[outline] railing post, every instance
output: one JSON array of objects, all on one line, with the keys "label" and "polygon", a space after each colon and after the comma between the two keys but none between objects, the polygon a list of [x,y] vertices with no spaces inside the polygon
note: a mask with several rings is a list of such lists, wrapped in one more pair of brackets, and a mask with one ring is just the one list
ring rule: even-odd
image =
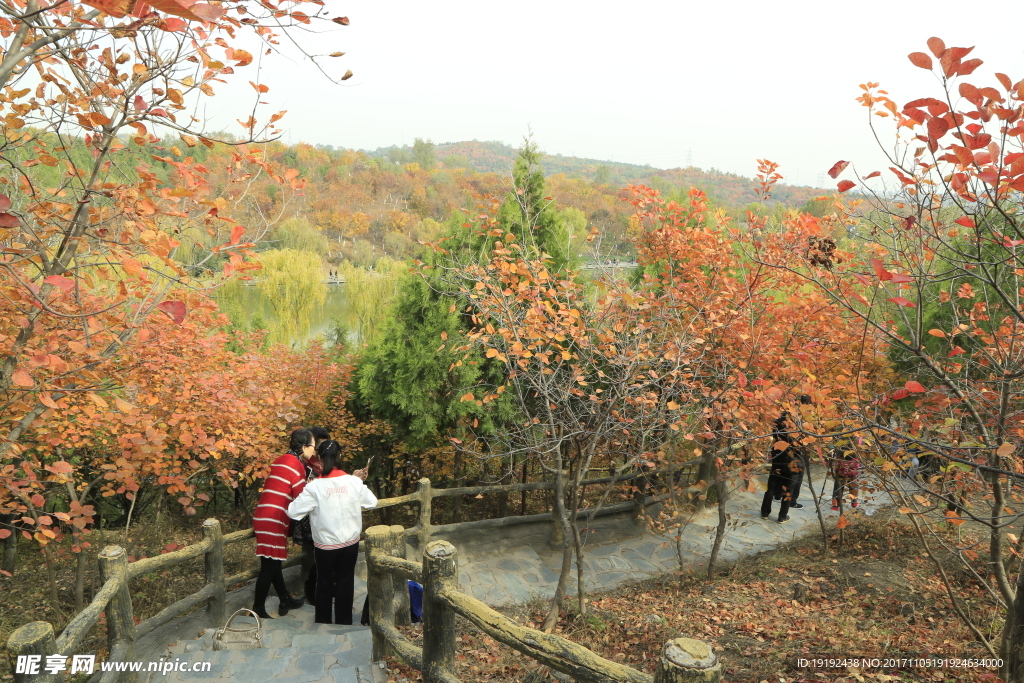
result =
[{"label": "railing post", "polygon": [[381,554],[385,555],[391,528],[382,524],[368,528],[364,535],[367,552],[367,567],[368,593],[372,638],[372,661],[379,662],[386,660],[390,650],[387,639],[377,631],[377,624],[393,625],[393,609],[395,594],[393,581],[387,572],[377,567],[377,559]]},{"label": "railing post", "polygon": [[420,497],[419,514],[419,548],[421,552],[425,549],[430,540],[432,531],[431,527],[432,511],[432,486],[429,478],[421,478],[418,483],[418,493]]},{"label": "railing post", "polygon": [[211,518],[204,521],[202,527],[204,538],[210,540],[210,546],[205,555],[205,571],[207,583],[213,585],[215,591],[207,605],[208,626],[215,628],[222,626],[226,619],[226,592],[224,566],[224,546],[222,530],[219,520]]},{"label": "railing post", "polygon": [[[402,626],[411,626],[410,600],[407,579],[394,573],[390,573],[393,579],[395,596],[394,611],[394,619],[396,624]],[[386,551],[389,556],[405,559],[406,555],[404,528],[400,525],[391,525]]]},{"label": "railing post", "polygon": [[423,552],[424,612],[422,679],[424,683],[445,683],[453,673],[455,654],[455,614],[437,595],[442,590],[458,590],[457,551],[451,543],[440,540],[430,543]]},{"label": "railing post", "polygon": [[677,638],[666,643],[654,675],[654,683],[720,683],[722,676],[722,666],[712,649],[704,642],[688,638]]},{"label": "railing post", "polygon": [[[20,627],[11,633],[6,643],[11,665],[14,669],[14,683],[56,683],[62,679],[62,674],[46,674],[47,657],[56,653],[56,647],[53,628],[48,622],[31,622]],[[19,661],[19,656],[24,658]]]},{"label": "railing post", "polygon": [[[101,582],[118,581],[120,585],[106,609],[109,651],[113,651],[116,643],[125,643],[124,657],[125,661],[133,661],[136,633],[132,604],[128,583],[128,560],[126,551],[118,546],[107,546],[98,557]],[[133,683],[138,680],[137,672],[124,672],[119,680]]]}]

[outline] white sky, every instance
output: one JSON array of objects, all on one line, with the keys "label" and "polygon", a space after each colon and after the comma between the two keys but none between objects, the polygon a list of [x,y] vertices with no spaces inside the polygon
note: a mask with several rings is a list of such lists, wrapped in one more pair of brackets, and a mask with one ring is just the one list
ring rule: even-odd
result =
[{"label": "white sky", "polygon": [[[796,0],[777,2],[614,2],[563,0],[496,2],[327,0],[330,12],[350,16],[351,25],[306,41],[312,51],[348,53],[330,62],[355,73],[344,85],[332,85],[307,63],[267,58],[259,78],[271,88],[263,116],[287,108],[284,139],[366,150],[430,137],[436,143],[465,140],[498,140],[518,146],[529,125],[543,151],[671,168],[691,164],[753,176],[758,157],[780,162],[787,182],[813,185],[839,159],[851,160],[864,173],[880,168],[883,162],[867,126],[866,110],[855,102],[861,82],[879,81],[899,103],[939,93],[935,76],[911,65],[907,53],[927,50],[925,40],[935,34],[949,46],[978,46],[972,55],[986,62],[968,81],[995,85],[992,71],[1004,71],[1015,81],[1024,77],[1024,46],[1019,39],[1020,2],[993,0],[974,12],[961,1],[864,0],[844,3]],[[237,96],[251,100],[250,67],[238,71],[243,87],[226,90],[231,97],[212,104],[209,114],[240,119]]]}]

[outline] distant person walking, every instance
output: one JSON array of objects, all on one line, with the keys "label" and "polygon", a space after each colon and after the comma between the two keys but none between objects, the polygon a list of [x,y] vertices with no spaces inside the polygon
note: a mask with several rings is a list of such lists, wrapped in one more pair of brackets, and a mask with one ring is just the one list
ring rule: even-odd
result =
[{"label": "distant person walking", "polygon": [[771,466],[767,489],[762,502],[761,517],[767,520],[770,516],[774,500],[781,501],[777,521],[781,524],[790,521],[788,513],[794,499],[794,474],[802,470],[803,462],[801,450],[795,437],[796,428],[788,411],[784,411],[776,421],[772,435]]},{"label": "distant person walking", "polygon": [[366,469],[358,470],[351,475],[340,469],[341,448],[336,441],[327,441],[320,445],[317,452],[323,464],[323,473],[321,477],[310,482],[301,493],[288,507],[288,515],[297,521],[310,514],[317,571],[317,582],[315,594],[315,622],[351,625],[353,616],[354,570],[358,555],[358,545],[362,528],[362,509],[376,507],[377,499],[364,483],[367,473]]},{"label": "distant person walking", "polygon": [[272,584],[280,599],[279,615],[283,616],[291,609],[297,609],[303,605],[303,600],[291,597],[287,590],[282,573],[282,563],[287,557],[287,541],[291,525],[291,521],[287,514],[288,505],[303,491],[307,481],[304,461],[314,454],[314,437],[308,430],[299,428],[292,432],[288,452],[275,460],[265,483],[253,516],[253,526],[257,543],[256,553],[260,560],[260,568],[256,583],[253,611],[263,618],[272,618],[266,611],[265,602]]},{"label": "distant person walking", "polygon": [[840,446],[833,451],[832,464],[832,469],[834,484],[832,495],[832,510],[839,510],[842,502],[847,492],[850,494],[851,508],[858,508],[858,491],[857,480],[861,471],[861,465],[853,449],[844,451]]}]

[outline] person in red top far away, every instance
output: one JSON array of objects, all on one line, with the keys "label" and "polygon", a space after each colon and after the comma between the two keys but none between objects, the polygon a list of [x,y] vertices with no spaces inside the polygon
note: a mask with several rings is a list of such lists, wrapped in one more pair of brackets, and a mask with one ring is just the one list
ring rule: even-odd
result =
[{"label": "person in red top far away", "polygon": [[310,482],[288,507],[288,514],[292,519],[299,520],[310,514],[317,573],[317,583],[315,593],[315,623],[352,625],[353,612],[354,574],[362,525],[362,509],[376,507],[377,499],[363,482],[367,475],[367,469],[358,470],[351,476],[340,468],[341,448],[335,440],[321,443],[317,450],[323,464],[323,473],[321,477]]},{"label": "person in red top far away", "polygon": [[279,616],[284,616],[291,609],[297,609],[303,605],[303,600],[294,598],[288,593],[282,573],[282,561],[287,558],[287,541],[292,523],[287,513],[288,506],[302,491],[306,485],[307,479],[304,461],[314,455],[314,438],[309,430],[300,428],[292,432],[288,452],[275,460],[273,464],[254,512],[253,524],[256,540],[256,553],[260,560],[260,569],[255,586],[253,611],[262,618],[272,618],[266,611],[265,602],[272,584],[280,599]]}]

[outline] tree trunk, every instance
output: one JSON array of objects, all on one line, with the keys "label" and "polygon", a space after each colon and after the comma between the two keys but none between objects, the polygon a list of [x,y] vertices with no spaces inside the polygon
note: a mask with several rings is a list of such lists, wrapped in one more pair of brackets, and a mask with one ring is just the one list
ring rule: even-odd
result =
[{"label": "tree trunk", "polygon": [[19,530],[14,523],[14,515],[2,515],[0,518],[0,528],[5,528],[11,531],[11,534],[3,540],[3,561],[0,569],[11,574],[15,573],[17,565],[18,537]]},{"label": "tree trunk", "polygon": [[[461,475],[463,464],[463,456],[462,449],[456,446],[453,469],[454,469],[454,486],[457,488],[462,486],[462,479]],[[452,518],[452,522],[457,523],[461,521],[462,511],[462,496],[454,496]]]},{"label": "tree trunk", "polygon": [[727,525],[726,504],[728,500],[728,488],[725,479],[718,471],[715,481],[715,486],[718,498],[717,505],[719,521],[708,566],[708,573],[707,577],[709,581],[713,579],[719,553],[722,542],[726,533]]},{"label": "tree trunk", "polygon": [[562,534],[562,563],[559,578],[549,611],[545,619],[541,630],[548,632],[556,625],[560,614],[560,607],[566,591],[572,564],[573,546],[571,542],[572,532],[568,515],[564,503],[565,480],[566,472],[560,469],[556,474],[554,497],[555,513],[561,524]]},{"label": "tree trunk", "polygon": [[[521,502],[520,515],[525,517],[527,506],[527,491],[521,491]],[[527,482],[527,475],[529,460],[527,456],[523,461],[522,476],[521,483],[526,484]]]},{"label": "tree trunk", "polygon": [[[714,475],[714,457],[715,451],[711,448],[707,448],[701,460],[697,474],[697,482],[705,482],[704,493],[708,491]],[[696,504],[703,507],[706,495],[703,502],[699,497],[700,493],[694,493],[692,501]]]},{"label": "tree trunk", "polygon": [[1024,570],[1018,576],[1016,590],[1016,597],[1008,607],[1000,647],[1000,655],[1003,660],[1003,666],[1000,671],[1000,675],[1006,683],[1024,683]]}]

